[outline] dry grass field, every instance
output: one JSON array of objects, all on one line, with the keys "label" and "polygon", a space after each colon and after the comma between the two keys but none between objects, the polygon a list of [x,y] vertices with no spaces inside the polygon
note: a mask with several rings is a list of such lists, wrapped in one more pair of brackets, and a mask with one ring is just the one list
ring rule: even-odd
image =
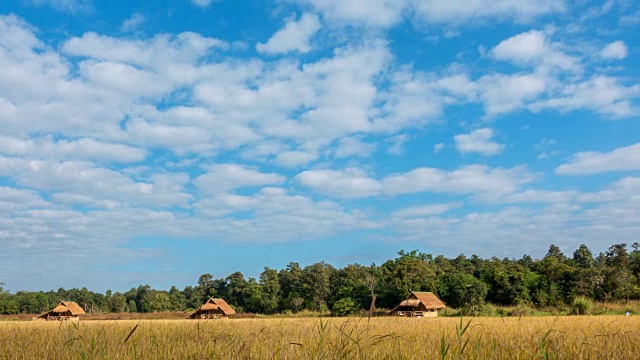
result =
[{"label": "dry grass field", "polygon": [[11,321],[0,322],[0,359],[444,359],[636,359],[640,357],[640,316],[572,316],[566,317],[473,318],[436,318],[432,319],[398,318],[330,318],[282,319],[272,318],[203,321],[175,320],[124,320],[82,321],[78,323]]}]

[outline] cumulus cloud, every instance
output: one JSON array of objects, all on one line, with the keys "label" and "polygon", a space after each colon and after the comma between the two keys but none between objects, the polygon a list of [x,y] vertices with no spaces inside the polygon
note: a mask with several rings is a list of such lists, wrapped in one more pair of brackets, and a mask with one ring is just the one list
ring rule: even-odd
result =
[{"label": "cumulus cloud", "polygon": [[207,37],[191,32],[185,32],[175,35],[164,34],[158,35],[151,39],[137,40],[122,39],[89,32],[80,37],[69,38],[62,46],[62,51],[66,54],[91,58],[104,61],[112,61],[158,69],[171,64],[190,64],[207,55],[213,48],[224,49],[228,47],[227,43],[221,40]]},{"label": "cumulus cloud", "polygon": [[335,154],[336,158],[341,158],[354,156],[363,157],[367,157],[371,155],[375,149],[375,145],[373,144],[362,141],[359,137],[346,137],[339,140],[336,145]]},{"label": "cumulus cloud", "polygon": [[139,13],[134,13],[131,17],[123,21],[121,25],[120,30],[122,32],[128,32],[136,29],[146,21],[146,17],[143,14]]},{"label": "cumulus cloud", "polygon": [[[563,11],[550,0],[515,8],[511,1],[470,13],[478,4],[454,5],[432,1],[429,9],[414,1],[377,1],[378,7],[361,2],[327,1],[308,2],[303,10],[316,11],[288,23],[265,44],[261,56],[218,39],[191,32],[132,37],[90,33],[60,38],[60,46],[51,47],[38,30],[15,15],[0,16],[0,195],[0,239],[12,255],[0,254],[3,265],[8,258],[45,260],[71,246],[76,249],[73,265],[100,252],[106,258],[136,258],[129,246],[139,238],[205,238],[222,242],[275,242],[338,236],[350,231],[379,228],[407,240],[436,241],[452,240],[472,246],[477,241],[494,246],[558,236],[568,239],[602,239],[615,232],[622,241],[637,233],[638,180],[634,177],[620,179],[601,190],[529,189],[538,177],[526,166],[509,167],[453,164],[446,168],[429,163],[446,160],[429,152],[440,152],[451,133],[441,131],[452,117],[463,116],[470,109],[491,118],[518,111],[588,111],[608,118],[635,117],[640,88],[631,78],[616,75],[621,69],[593,69],[593,57],[581,53],[550,30],[524,32],[498,42],[481,62],[466,64],[461,53],[455,63],[425,71],[420,63],[406,64],[393,43],[375,39],[380,32],[370,27],[391,27],[410,17],[418,27],[424,22],[499,21]],[[637,144],[607,152],[580,152],[555,171],[563,175],[639,170]],[[499,154],[505,147],[494,139],[501,121],[494,126],[455,136],[455,145],[462,153]],[[295,55],[314,49],[314,21],[325,26],[332,43],[310,57]],[[380,148],[399,157],[410,139],[412,153],[386,164],[369,157]],[[467,208],[457,202],[435,203],[430,200],[447,196],[482,205]],[[142,18],[133,16],[122,24],[123,32],[135,30]],[[377,36],[343,37],[346,23],[354,30]],[[6,266],[9,275],[29,272],[15,261]],[[553,156],[552,142],[542,141],[536,151]],[[397,195],[404,208],[387,206]],[[268,57],[268,51],[287,56]],[[380,161],[391,158],[382,152]]]},{"label": "cumulus cloud", "polygon": [[413,15],[419,22],[434,23],[453,23],[458,24],[470,21],[480,21],[487,18],[499,20],[506,19],[515,19],[521,21],[530,21],[531,18],[547,14],[565,11],[564,1],[560,0],[549,0],[523,3],[516,0],[502,1],[498,4],[487,0],[477,1],[452,2],[444,0],[376,0],[372,2],[356,1],[324,0],[298,0],[298,2],[308,4],[331,21],[373,27],[388,27],[398,24],[403,18]]},{"label": "cumulus cloud", "polygon": [[235,189],[249,187],[259,187],[267,185],[278,185],[286,180],[283,176],[273,173],[262,173],[256,170],[236,164],[217,164],[204,167],[208,170],[206,173],[197,177],[193,181],[199,191],[207,193],[215,193],[231,191]]},{"label": "cumulus cloud", "polygon": [[545,76],[538,74],[516,74],[510,75],[497,74],[493,75],[487,75],[478,80],[478,84],[480,88],[479,95],[484,103],[485,111],[489,116],[493,116],[518,110],[526,107],[527,103],[537,99],[547,89],[548,80]]},{"label": "cumulus cloud", "polygon": [[497,143],[492,140],[494,135],[493,129],[489,128],[484,128],[475,130],[468,134],[459,134],[454,136],[456,147],[457,150],[463,154],[472,152],[476,152],[485,155],[494,155],[502,153],[505,146]]},{"label": "cumulus cloud", "polygon": [[294,179],[302,185],[311,188],[320,193],[331,196],[341,198],[359,198],[371,196],[379,194],[381,184],[379,182],[367,176],[359,170],[353,169],[347,169],[346,171],[332,170],[311,170],[300,173]]},{"label": "cumulus cloud", "polygon": [[533,18],[542,15],[561,12],[565,11],[564,1],[560,0],[547,0],[532,2],[524,2],[516,0],[508,0],[497,3],[490,0],[472,1],[458,1],[454,2],[443,0],[413,0],[412,3],[418,16],[426,21],[439,23],[446,22],[461,23],[466,21],[487,18],[497,19],[514,18],[519,21],[528,22]]},{"label": "cumulus cloud", "polygon": [[285,151],[277,155],[274,160],[274,163],[280,166],[287,168],[293,168],[301,166],[305,166],[318,158],[318,154],[314,152],[304,151],[299,151]]},{"label": "cumulus cloud", "polygon": [[402,12],[407,4],[407,0],[374,0],[374,2],[352,1],[328,0],[299,0],[300,3],[304,3],[313,7],[315,11],[322,13],[324,17],[335,22],[345,22],[359,25],[388,27],[398,22],[402,17]]},{"label": "cumulus cloud", "polygon": [[425,192],[435,192],[468,194],[479,193],[498,195],[514,192],[522,185],[534,181],[535,175],[524,166],[520,166],[509,169],[498,168],[492,169],[484,165],[468,165],[452,171],[445,171],[433,168],[418,168],[405,173],[387,176],[382,182],[382,189],[385,194],[392,195]]},{"label": "cumulus cloud", "polygon": [[405,173],[393,174],[378,180],[353,169],[341,170],[309,170],[297,175],[296,180],[301,184],[323,194],[343,198],[358,198],[381,195],[390,196],[427,192],[440,193],[477,194],[500,196],[514,192],[521,186],[534,180],[536,176],[523,166],[507,169],[498,168],[492,169],[483,165],[467,165],[456,170],[446,171],[434,168],[417,168]]},{"label": "cumulus cloud", "polygon": [[537,67],[541,71],[547,72],[556,69],[560,70],[578,72],[582,70],[577,57],[567,55],[559,49],[562,45],[550,42],[545,33],[538,30],[531,30],[531,31],[517,35],[502,41],[497,46],[492,49],[492,54],[494,58],[513,62],[520,65],[529,65]]},{"label": "cumulus cloud", "polygon": [[30,5],[37,6],[47,5],[57,10],[62,11],[74,13],[83,12],[90,12],[93,8],[91,4],[91,0],[26,0],[25,3]]},{"label": "cumulus cloud", "polygon": [[392,212],[392,217],[399,218],[407,218],[426,217],[430,216],[437,215],[447,212],[453,209],[461,207],[464,204],[460,202],[456,202],[452,203],[436,204],[431,204],[420,206],[409,207],[399,210]]},{"label": "cumulus cloud", "polygon": [[577,201],[583,203],[598,203],[619,201],[640,204],[640,177],[625,177],[616,181],[603,190],[592,192],[586,192],[582,193],[577,196]]},{"label": "cumulus cloud", "polygon": [[51,136],[26,140],[4,136],[0,136],[0,154],[4,154],[23,157],[44,159],[47,158],[70,159],[86,159],[110,162],[110,161],[126,163],[142,161],[147,155],[146,150],[121,144],[106,143],[86,138],[75,140],[66,140],[62,139],[55,142]]},{"label": "cumulus cloud", "polygon": [[575,198],[578,193],[577,191],[557,191],[537,190],[527,189],[527,190],[507,195],[501,198],[493,199],[497,202],[508,203],[547,203],[556,204],[569,203]]},{"label": "cumulus cloud", "polygon": [[586,152],[581,152],[574,155],[570,161],[556,168],[556,173],[563,175],[587,175],[607,172],[640,170],[640,142],[626,147],[620,147],[608,152],[596,152],[592,151]]},{"label": "cumulus cloud", "polygon": [[257,51],[269,54],[282,54],[294,51],[302,53],[306,53],[311,50],[310,39],[317,33],[321,26],[320,22],[317,16],[309,13],[304,13],[298,21],[290,21],[280,30],[275,33],[266,43],[260,43],[255,46]]},{"label": "cumulus cloud", "polygon": [[603,58],[608,59],[614,59],[619,60],[623,59],[627,56],[628,50],[626,44],[622,41],[616,41],[611,43],[610,43],[601,50],[600,54]]},{"label": "cumulus cloud", "polygon": [[379,97],[386,102],[384,109],[386,111],[385,115],[375,119],[373,127],[381,131],[393,131],[412,126],[419,126],[435,122],[439,119],[446,104],[453,101],[444,94],[448,89],[436,80],[432,74],[402,70],[392,75],[390,88],[385,92],[381,93]]},{"label": "cumulus cloud", "polygon": [[637,112],[633,104],[633,99],[640,97],[640,85],[635,85],[627,86],[622,84],[618,78],[602,75],[596,75],[588,79],[580,82],[566,84],[559,93],[551,94],[548,99],[540,100],[532,103],[529,108],[534,111],[539,111],[545,109],[556,109],[565,112],[581,109],[588,109],[595,112],[614,119],[634,116]]},{"label": "cumulus cloud", "polygon": [[170,176],[161,174],[152,175],[140,180],[135,180],[122,172],[98,166],[90,162],[82,161],[65,161],[61,162],[48,160],[24,160],[24,171],[13,174],[17,184],[23,187],[46,192],[57,193],[57,192],[81,195],[98,201],[106,199],[114,201],[125,206],[139,206],[160,207],[183,206],[187,205],[192,195],[185,193],[183,185],[189,178],[182,174],[174,174]]}]

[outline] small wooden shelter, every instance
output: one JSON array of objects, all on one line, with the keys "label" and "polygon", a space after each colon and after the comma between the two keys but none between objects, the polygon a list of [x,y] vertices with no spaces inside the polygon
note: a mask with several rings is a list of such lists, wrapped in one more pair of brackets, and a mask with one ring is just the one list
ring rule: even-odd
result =
[{"label": "small wooden shelter", "polygon": [[226,318],[230,315],[236,314],[232,307],[224,300],[219,298],[209,298],[209,300],[194,312],[187,317],[190,319],[215,319]]},{"label": "small wooden shelter", "polygon": [[33,320],[41,320],[60,321],[64,320],[79,321],[79,315],[85,314],[85,312],[77,303],[73,302],[65,301],[61,301],[58,305],[51,310],[33,318]]},{"label": "small wooden shelter", "polygon": [[437,317],[440,310],[446,307],[444,303],[434,294],[431,292],[412,292],[407,299],[403,301],[396,307],[389,312],[388,315],[414,317]]}]

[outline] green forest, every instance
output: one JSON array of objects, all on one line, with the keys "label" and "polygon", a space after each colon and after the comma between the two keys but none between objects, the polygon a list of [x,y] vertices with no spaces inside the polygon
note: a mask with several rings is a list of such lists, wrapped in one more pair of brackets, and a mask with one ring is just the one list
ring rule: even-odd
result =
[{"label": "green forest", "polygon": [[606,252],[595,255],[583,244],[571,254],[563,254],[557,246],[551,245],[543,259],[533,259],[527,254],[520,259],[496,258],[484,259],[474,255],[449,258],[413,251],[398,251],[398,256],[379,265],[373,264],[368,266],[353,264],[338,269],[322,261],[303,267],[293,261],[281,270],[265,267],[259,278],[246,278],[240,271],[218,279],[209,274],[201,275],[194,286],[187,286],[182,290],[174,286],[167,290],[158,290],[143,284],[124,293],[108,291],[104,294],[76,288],[67,290],[62,288],[46,292],[19,291],[14,294],[0,288],[0,314],[40,313],[48,310],[62,299],[76,302],[83,307],[99,313],[188,311],[197,308],[210,297],[224,298],[238,312],[262,314],[293,313],[308,310],[344,315],[369,309],[375,296],[375,308],[389,309],[394,307],[412,291],[433,291],[451,308],[468,310],[472,313],[484,306],[508,306],[525,305],[537,308],[562,307],[581,299],[599,302],[624,301],[640,298],[640,245],[635,242],[629,250],[624,243],[612,245]]}]

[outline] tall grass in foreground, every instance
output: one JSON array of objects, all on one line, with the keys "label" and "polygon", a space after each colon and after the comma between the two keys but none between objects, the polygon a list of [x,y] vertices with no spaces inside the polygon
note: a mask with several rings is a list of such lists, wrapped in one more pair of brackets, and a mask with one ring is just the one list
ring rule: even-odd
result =
[{"label": "tall grass in foreground", "polygon": [[369,321],[359,318],[287,319],[255,319],[200,321],[179,320],[115,321],[83,321],[78,324],[43,322],[0,322],[0,359],[635,359],[640,358],[640,317],[584,316],[569,317],[473,318],[436,318],[432,319],[398,318],[373,318]]}]

